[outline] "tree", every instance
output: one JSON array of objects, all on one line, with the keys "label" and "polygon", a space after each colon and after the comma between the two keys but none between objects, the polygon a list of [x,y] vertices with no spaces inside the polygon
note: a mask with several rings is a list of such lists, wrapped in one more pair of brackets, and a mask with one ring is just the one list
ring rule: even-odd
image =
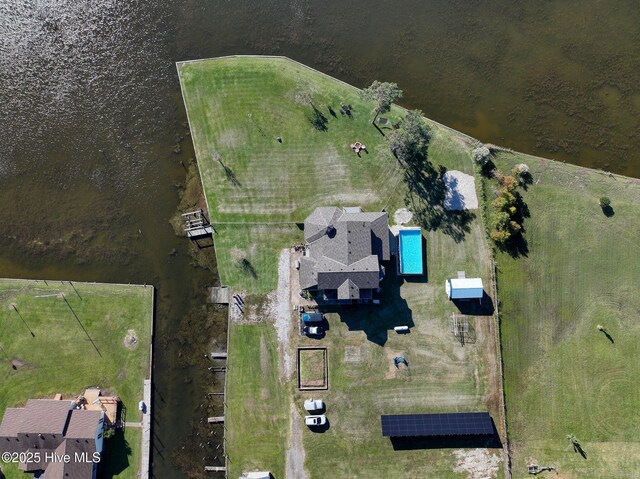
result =
[{"label": "tree", "polygon": [[421,166],[427,156],[427,150],[431,135],[430,127],[426,124],[421,110],[414,110],[408,112],[406,116],[399,122],[398,128],[394,129],[387,137],[387,141],[390,149],[396,158],[408,166],[417,167]]},{"label": "tree", "polygon": [[606,196],[602,196],[599,201],[601,208],[605,208],[610,207],[611,203],[611,202],[610,198]]},{"label": "tree", "polygon": [[375,102],[375,107],[373,111],[375,114],[371,124],[374,124],[380,114],[389,111],[392,103],[403,96],[403,92],[398,87],[397,83],[384,82],[380,82],[376,80],[367,88],[361,90],[360,95],[365,100]]}]

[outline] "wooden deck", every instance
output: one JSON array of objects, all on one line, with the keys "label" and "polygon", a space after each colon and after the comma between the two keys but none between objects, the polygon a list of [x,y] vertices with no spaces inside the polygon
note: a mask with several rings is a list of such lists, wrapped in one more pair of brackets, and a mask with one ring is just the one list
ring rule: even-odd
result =
[{"label": "wooden deck", "polygon": [[222,286],[224,287],[213,287],[209,288],[208,301],[209,303],[220,304],[229,304],[230,291],[228,287]]}]

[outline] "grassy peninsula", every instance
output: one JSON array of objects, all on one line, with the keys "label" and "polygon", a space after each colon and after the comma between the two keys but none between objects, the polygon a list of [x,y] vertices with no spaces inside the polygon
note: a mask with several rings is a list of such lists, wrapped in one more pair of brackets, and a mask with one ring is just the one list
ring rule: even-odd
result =
[{"label": "grassy peninsula", "polygon": [[[178,70],[201,175],[211,215],[221,280],[246,298],[244,316],[230,321],[226,421],[229,477],[236,477],[243,471],[268,468],[277,477],[301,477],[301,467],[307,477],[393,477],[424,476],[461,479],[469,471],[458,449],[423,449],[395,451],[390,441],[381,435],[379,414],[392,413],[489,410],[501,430],[495,319],[490,315],[472,317],[474,339],[463,347],[450,331],[450,315],[457,310],[444,295],[444,280],[459,270],[484,277],[491,292],[491,257],[479,211],[460,214],[444,211],[442,177],[448,169],[474,175],[468,138],[432,123],[428,173],[416,180],[422,192],[410,189],[403,169],[390,152],[384,136],[371,124],[373,104],[362,100],[357,89],[286,59],[280,58],[224,58],[178,64]],[[298,224],[318,205],[360,206],[367,212],[386,208],[393,224],[393,211],[406,206],[415,211],[413,223],[424,227],[427,272],[423,278],[407,281],[390,272],[384,282],[385,296],[381,305],[326,312],[331,329],[320,343],[298,335],[296,314],[289,303],[296,301],[295,272],[283,280],[288,264],[283,252],[304,240]],[[315,393],[326,400],[331,427],[321,435],[304,427],[302,401],[314,394],[297,390],[296,363],[286,365],[299,346],[327,346],[329,389]],[[481,461],[490,462],[493,475],[501,475],[501,450],[482,451]],[[412,363],[409,371],[395,370],[392,358],[402,354]],[[283,331],[278,296],[284,289],[287,330]],[[383,133],[406,112],[393,106]],[[412,334],[404,336],[394,334],[394,324],[411,324]],[[356,141],[366,144],[368,152],[357,156],[349,146]],[[348,114],[340,113],[341,105],[347,106]]]}]

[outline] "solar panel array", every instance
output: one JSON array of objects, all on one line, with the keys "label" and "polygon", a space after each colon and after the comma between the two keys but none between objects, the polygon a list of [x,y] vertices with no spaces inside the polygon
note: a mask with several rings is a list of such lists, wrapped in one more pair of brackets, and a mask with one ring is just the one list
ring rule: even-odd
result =
[{"label": "solar panel array", "polygon": [[494,428],[492,419],[488,412],[475,412],[473,413],[414,414],[400,415],[382,415],[381,420],[383,436],[403,437],[440,436],[463,435],[494,435]]}]

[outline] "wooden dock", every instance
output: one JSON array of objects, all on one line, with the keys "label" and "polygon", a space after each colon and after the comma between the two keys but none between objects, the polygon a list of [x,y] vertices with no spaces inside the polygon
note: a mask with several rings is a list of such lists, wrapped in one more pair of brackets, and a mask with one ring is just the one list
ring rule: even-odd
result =
[{"label": "wooden dock", "polygon": [[197,228],[193,228],[186,231],[189,238],[192,239],[203,238],[201,237],[211,236],[213,233],[213,227],[209,226],[203,226],[205,227]]},{"label": "wooden dock", "polygon": [[230,292],[229,288],[225,286],[221,287],[214,287],[208,288],[209,292],[207,302],[215,304],[229,304],[229,300]]},{"label": "wooden dock", "polygon": [[200,209],[200,210],[188,212],[181,215],[184,221],[185,226],[184,230],[189,238],[194,240],[213,235],[214,229],[210,223],[204,211]]}]

